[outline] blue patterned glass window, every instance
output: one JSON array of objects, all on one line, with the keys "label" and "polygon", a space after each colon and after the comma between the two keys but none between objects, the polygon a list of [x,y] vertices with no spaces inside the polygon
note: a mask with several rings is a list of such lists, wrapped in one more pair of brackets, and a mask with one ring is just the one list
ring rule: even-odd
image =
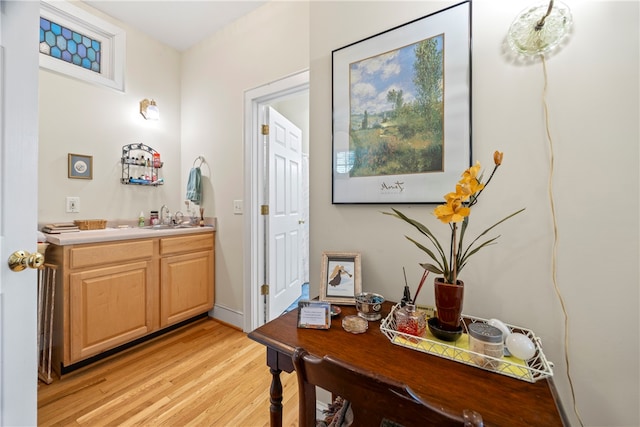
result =
[{"label": "blue patterned glass window", "polygon": [[101,42],[97,40],[69,29],[48,19],[40,17],[40,45],[39,49],[41,53],[64,61],[94,72],[100,73],[101,61]]}]

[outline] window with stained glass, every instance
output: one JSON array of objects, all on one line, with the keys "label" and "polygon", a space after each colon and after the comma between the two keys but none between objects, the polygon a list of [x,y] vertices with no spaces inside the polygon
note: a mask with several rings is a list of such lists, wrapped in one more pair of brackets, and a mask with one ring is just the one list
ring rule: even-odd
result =
[{"label": "window with stained glass", "polygon": [[106,86],[124,92],[124,75],[126,39],[124,30],[95,16],[87,9],[79,8],[68,1],[52,0],[41,0],[40,7],[39,49],[40,55],[40,67],[49,70],[92,83]]},{"label": "window with stained glass", "polygon": [[45,18],[40,17],[40,52],[47,55],[95,72],[100,73],[101,61],[101,42],[91,38]]}]

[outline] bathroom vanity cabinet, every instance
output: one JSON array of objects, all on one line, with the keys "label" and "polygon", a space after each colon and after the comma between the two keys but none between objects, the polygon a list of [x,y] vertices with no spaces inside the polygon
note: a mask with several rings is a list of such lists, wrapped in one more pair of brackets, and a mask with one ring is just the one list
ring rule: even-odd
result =
[{"label": "bathroom vanity cabinet", "polygon": [[[56,311],[54,320],[53,366],[60,375],[72,370],[74,365],[204,313],[214,307],[214,230],[205,228],[186,234],[172,235],[171,229],[164,234],[154,230],[149,237],[100,242],[49,245],[46,254],[46,262],[57,265],[56,290]],[[140,237],[134,232],[124,237]],[[68,236],[60,236],[61,241]]]},{"label": "bathroom vanity cabinet", "polygon": [[197,235],[193,236],[160,238],[160,327],[165,327],[190,318],[211,309],[213,305],[214,260],[213,239],[211,235]]}]

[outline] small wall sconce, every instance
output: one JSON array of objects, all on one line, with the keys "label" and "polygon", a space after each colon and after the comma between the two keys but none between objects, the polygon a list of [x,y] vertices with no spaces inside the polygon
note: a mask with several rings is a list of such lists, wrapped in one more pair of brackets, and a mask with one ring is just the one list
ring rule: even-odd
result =
[{"label": "small wall sconce", "polygon": [[140,103],[140,112],[143,117],[147,120],[159,120],[159,110],[156,103],[152,98],[151,100],[144,98]]}]

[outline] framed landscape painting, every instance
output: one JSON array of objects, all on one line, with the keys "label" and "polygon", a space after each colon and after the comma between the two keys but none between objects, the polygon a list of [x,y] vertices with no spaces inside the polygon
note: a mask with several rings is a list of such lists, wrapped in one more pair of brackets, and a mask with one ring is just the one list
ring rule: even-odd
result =
[{"label": "framed landscape painting", "polygon": [[332,200],[333,204],[352,203],[440,203],[459,179],[460,175],[471,163],[470,86],[470,2],[464,2],[333,51],[332,56],[333,137],[332,167],[333,177]]}]

